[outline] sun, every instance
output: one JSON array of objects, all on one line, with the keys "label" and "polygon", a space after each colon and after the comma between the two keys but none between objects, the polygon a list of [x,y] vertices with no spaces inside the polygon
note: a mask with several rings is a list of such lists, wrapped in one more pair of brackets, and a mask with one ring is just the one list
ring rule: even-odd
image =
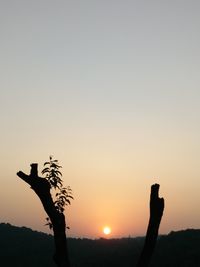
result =
[{"label": "sun", "polygon": [[111,228],[107,226],[106,225],[103,229],[103,233],[106,235],[109,235],[111,232]]}]

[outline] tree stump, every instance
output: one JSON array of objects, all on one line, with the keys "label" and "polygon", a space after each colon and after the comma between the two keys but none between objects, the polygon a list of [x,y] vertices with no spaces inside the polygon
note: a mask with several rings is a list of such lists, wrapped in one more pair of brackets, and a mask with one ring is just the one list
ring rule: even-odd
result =
[{"label": "tree stump", "polygon": [[150,203],[150,215],[149,222],[146,235],[144,246],[138,262],[137,267],[148,267],[150,263],[156,244],[160,224],[164,209],[164,200],[163,198],[159,198],[159,189],[160,185],[159,184],[155,184],[151,186]]},{"label": "tree stump", "polygon": [[55,249],[54,261],[58,267],[70,267],[70,264],[68,254],[66,235],[66,228],[65,217],[63,213],[59,212],[58,211],[55,207],[50,191],[51,186],[47,180],[38,176],[38,164],[34,163],[35,164],[31,164],[31,168],[30,175],[27,175],[21,171],[20,171],[16,174],[24,181],[30,185],[33,190],[37,195],[41,201],[44,208],[47,214],[51,221],[54,235]]}]

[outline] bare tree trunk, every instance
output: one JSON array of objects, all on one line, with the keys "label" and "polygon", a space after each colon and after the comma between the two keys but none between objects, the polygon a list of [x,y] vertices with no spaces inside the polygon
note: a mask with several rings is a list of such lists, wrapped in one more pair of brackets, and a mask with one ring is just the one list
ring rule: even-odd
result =
[{"label": "bare tree trunk", "polygon": [[20,171],[16,174],[23,180],[31,186],[31,187],[38,196],[39,197],[46,212],[52,223],[53,227],[55,246],[55,251],[54,260],[58,267],[70,267],[68,253],[66,235],[66,231],[65,233],[66,227],[65,218],[64,214],[57,211],[54,204],[50,191],[51,186],[47,180],[38,176],[37,164],[35,163],[31,165],[31,170],[30,175],[27,175],[21,171]]},{"label": "bare tree trunk", "polygon": [[164,199],[159,197],[158,193],[159,189],[159,184],[155,184],[151,186],[150,205],[150,216],[144,246],[141,255],[138,262],[137,267],[145,267],[149,266],[153,253],[155,248],[158,235],[159,226],[160,224],[164,209]]}]

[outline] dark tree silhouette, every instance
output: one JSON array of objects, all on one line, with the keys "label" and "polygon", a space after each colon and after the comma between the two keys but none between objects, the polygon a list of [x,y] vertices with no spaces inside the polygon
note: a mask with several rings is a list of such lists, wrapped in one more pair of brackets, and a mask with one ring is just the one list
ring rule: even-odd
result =
[{"label": "dark tree silhouette", "polygon": [[[35,163],[31,164],[30,176],[20,171],[17,174],[21,179],[30,185],[41,201],[44,208],[48,216],[47,218],[47,225],[53,229],[54,235],[55,246],[56,250],[55,251],[54,260],[58,267],[70,267],[70,263],[68,255],[67,241],[66,236],[66,225],[64,213],[64,206],[71,203],[70,202],[69,198],[74,199],[71,195],[71,191],[70,187],[63,187],[61,176],[63,176],[59,170],[60,166],[57,164],[57,160],[52,160],[51,156],[49,162],[45,162],[45,167],[42,172],[45,176],[44,178],[38,176],[38,164]],[[164,199],[159,197],[159,184],[155,184],[151,186],[150,203],[150,216],[144,246],[138,262],[137,267],[148,267],[150,263],[156,244],[160,224],[164,209]],[[60,190],[56,194],[56,200],[54,201],[51,195],[50,191],[52,188]]]},{"label": "dark tree silhouette", "polygon": [[[53,201],[53,199],[50,191],[52,187],[52,180],[53,182],[53,186],[56,187],[60,185],[62,189],[62,180],[55,180],[52,176],[51,168],[45,172],[43,169],[43,172],[49,177],[43,178],[38,176],[38,164],[34,163],[31,166],[30,176],[20,171],[17,174],[21,179],[30,185],[41,201],[44,208],[48,216],[49,220],[48,224],[52,227],[54,235],[55,247],[55,251],[54,260],[58,267],[70,267],[70,264],[68,254],[66,235],[66,228],[65,217],[63,213],[64,210],[62,201],[65,202],[65,198],[62,198],[64,195],[66,198],[66,192],[61,192],[60,190],[61,195],[58,195],[57,201]],[[59,176],[59,172],[57,168],[57,174],[55,175]],[[51,156],[49,160],[53,162]],[[46,164],[51,163],[47,162]],[[66,200],[67,199],[69,201],[67,196]],[[54,163],[58,166],[55,162]]]},{"label": "dark tree silhouette", "polygon": [[155,184],[151,186],[150,203],[150,216],[144,246],[141,255],[138,262],[137,267],[145,267],[149,266],[153,253],[153,252],[155,248],[158,235],[159,226],[160,224],[164,209],[164,200],[163,198],[159,198],[159,189],[160,185],[159,184]]}]

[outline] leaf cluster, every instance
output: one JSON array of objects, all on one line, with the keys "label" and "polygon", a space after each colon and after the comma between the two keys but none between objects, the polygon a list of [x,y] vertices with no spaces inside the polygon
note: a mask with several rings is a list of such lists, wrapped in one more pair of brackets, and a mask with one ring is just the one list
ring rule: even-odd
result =
[{"label": "leaf cluster", "polygon": [[[52,189],[56,190],[54,204],[56,209],[59,213],[63,213],[65,209],[65,206],[70,205],[73,198],[72,194],[72,190],[70,186],[64,187],[63,184],[63,180],[61,179],[62,175],[61,171],[59,169],[63,167],[58,164],[58,160],[53,160],[53,156],[49,156],[49,161],[44,163],[44,168],[42,171],[42,175],[45,175],[45,177],[48,181]],[[47,217],[46,220],[47,221],[46,225],[48,225],[52,230],[52,224],[50,218]]]},{"label": "leaf cluster", "polygon": [[60,212],[64,212],[64,208],[66,205],[70,205],[71,204],[70,200],[73,199],[71,187],[70,189],[70,186],[67,187],[64,187],[60,188],[59,192],[57,193],[56,194],[56,201],[54,202],[56,209]]},{"label": "leaf cluster", "polygon": [[53,187],[54,189],[58,188],[58,189],[63,186],[62,183],[63,182],[61,178],[62,177],[62,173],[58,170],[63,167],[59,165],[58,164],[58,160],[54,160],[53,161],[52,156],[49,156],[50,160],[49,161],[44,163],[44,166],[47,166],[42,170],[41,174],[46,176],[45,177],[49,182],[52,188]]}]

